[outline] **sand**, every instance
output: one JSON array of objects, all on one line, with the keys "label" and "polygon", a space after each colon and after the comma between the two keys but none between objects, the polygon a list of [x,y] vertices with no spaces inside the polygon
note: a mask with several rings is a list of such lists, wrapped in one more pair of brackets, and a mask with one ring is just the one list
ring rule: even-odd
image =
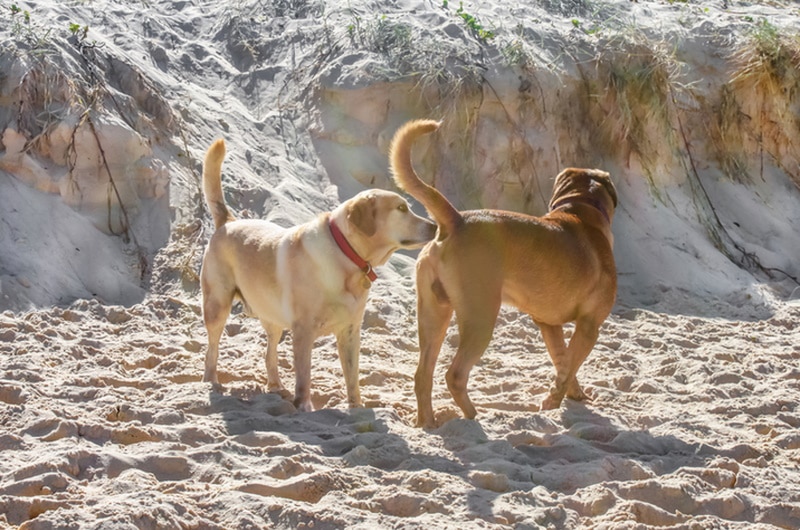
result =
[{"label": "sand", "polygon": [[[758,31],[797,42],[800,12],[792,2],[543,1],[530,5],[463,4],[402,0],[391,4],[310,2],[97,2],[19,2],[0,33],[0,528],[60,528],[799,528],[800,516],[800,140],[797,61],[777,81],[762,73],[746,51]],[[385,151],[392,134],[407,118],[443,118],[443,130],[414,152],[418,170],[461,208],[496,207],[542,214],[558,169],[573,164],[610,170],[621,197],[613,228],[620,286],[617,303],[579,377],[594,400],[538,411],[554,373],[540,336],[528,316],[504,307],[492,343],[473,373],[469,389],[479,417],[463,420],[446,388],[443,375],[459,341],[451,325],[437,368],[433,393],[438,428],[417,429],[413,379],[417,358],[413,253],[397,254],[378,271],[363,325],[360,382],[366,408],[349,410],[333,337],[319,338],[313,351],[312,413],[297,413],[288,399],[266,392],[265,339],[259,324],[235,308],[223,336],[219,366],[222,392],[201,381],[206,340],[197,281],[202,251],[213,229],[198,189],[201,156],[212,139],[224,136],[230,151],[223,170],[226,199],[237,216],[266,218],[286,226],[305,221],[369,186],[390,189]],[[279,346],[282,381],[292,387],[291,335]]]}]

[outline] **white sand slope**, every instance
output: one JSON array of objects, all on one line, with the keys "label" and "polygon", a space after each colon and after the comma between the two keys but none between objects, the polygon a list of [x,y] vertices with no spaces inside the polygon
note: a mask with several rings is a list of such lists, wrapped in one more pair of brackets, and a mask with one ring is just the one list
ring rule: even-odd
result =
[{"label": "white sand slope", "polygon": [[[505,5],[404,0],[390,4],[358,1],[122,2],[98,1],[0,3],[6,23],[0,33],[0,527],[33,529],[226,528],[799,528],[800,517],[800,126],[799,10],[794,2],[555,0]],[[579,376],[594,401],[537,411],[554,373],[539,334],[528,317],[508,307],[501,312],[493,341],[469,382],[479,418],[463,420],[444,384],[444,372],[459,340],[453,325],[444,344],[433,387],[438,429],[416,429],[413,383],[417,354],[413,256],[397,255],[378,272],[362,330],[361,389],[367,408],[349,411],[333,337],[319,339],[314,350],[312,397],[317,412],[301,414],[279,395],[266,393],[265,342],[259,323],[234,310],[222,341],[219,367],[223,393],[201,382],[205,343],[196,273],[212,226],[198,191],[199,161],[210,140],[224,136],[230,151],[223,170],[226,199],[238,216],[267,218],[283,225],[303,222],[367,187],[390,188],[385,154],[392,134],[405,119],[441,117],[443,128],[415,151],[416,167],[460,208],[497,207],[542,214],[557,170],[568,165],[601,167],[611,172],[621,197],[613,227],[620,285],[617,305]],[[282,382],[292,388],[291,335],[280,346]],[[755,43],[781,44],[771,62],[752,55]]]}]

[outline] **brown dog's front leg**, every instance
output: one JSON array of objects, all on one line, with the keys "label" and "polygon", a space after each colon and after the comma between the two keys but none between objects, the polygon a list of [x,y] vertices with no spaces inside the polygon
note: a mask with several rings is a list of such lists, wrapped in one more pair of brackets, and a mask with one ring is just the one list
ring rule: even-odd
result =
[{"label": "brown dog's front leg", "polygon": [[576,376],[573,376],[571,380],[568,382],[566,392],[566,397],[572,400],[577,401],[587,401],[591,402],[592,398],[584,392],[579,383]]},{"label": "brown dog's front leg", "polygon": [[[563,350],[563,331],[560,326],[540,326],[543,337],[550,353],[556,370],[556,378],[547,398],[542,402],[541,409],[546,410],[558,408],[566,394],[571,398],[586,399],[585,395],[581,389],[576,376],[581,365],[593,348],[599,334],[599,326],[589,319],[579,319],[576,323],[575,330],[568,346]],[[559,341],[562,347],[559,349]]]},{"label": "brown dog's front leg", "polygon": [[567,349],[563,332],[563,327],[559,325],[549,325],[537,321],[536,323],[539,327],[549,355],[556,371],[556,379],[549,391],[549,395],[544,399],[541,405],[541,410],[551,410],[559,407],[564,396],[566,381],[562,381],[559,387],[559,376],[567,372]]},{"label": "brown dog's front leg", "polygon": [[349,407],[361,407],[362,403],[358,378],[359,366],[360,344],[360,329],[354,325],[350,325],[336,335],[338,352],[344,375]]}]

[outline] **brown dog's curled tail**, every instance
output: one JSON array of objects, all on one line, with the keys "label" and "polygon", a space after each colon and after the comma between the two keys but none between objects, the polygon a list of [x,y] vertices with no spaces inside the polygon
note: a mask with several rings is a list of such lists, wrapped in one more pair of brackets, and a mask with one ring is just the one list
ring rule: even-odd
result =
[{"label": "brown dog's curled tail", "polygon": [[235,219],[228,209],[224,201],[221,183],[221,169],[226,150],[224,140],[218,138],[209,148],[205,156],[203,168],[203,188],[205,199],[217,229],[226,223]]},{"label": "brown dog's curled tail", "polygon": [[403,125],[394,136],[391,146],[389,159],[394,181],[399,188],[407,192],[421,203],[439,226],[440,239],[444,238],[457,226],[463,222],[462,215],[458,211],[438,190],[422,181],[414,170],[411,159],[411,149],[414,142],[420,136],[433,132],[439,128],[440,122],[432,120],[414,120]]}]

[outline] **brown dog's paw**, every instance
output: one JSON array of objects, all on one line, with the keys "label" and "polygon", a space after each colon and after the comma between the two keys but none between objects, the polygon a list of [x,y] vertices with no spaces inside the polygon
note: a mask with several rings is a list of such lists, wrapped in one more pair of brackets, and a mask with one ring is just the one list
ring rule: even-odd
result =
[{"label": "brown dog's paw", "polygon": [[415,425],[416,427],[426,429],[434,429],[438,427],[438,423],[435,419],[432,414],[428,415],[419,414]]},{"label": "brown dog's paw", "polygon": [[563,397],[557,397],[551,394],[542,401],[540,408],[541,411],[557,409],[561,404]]},{"label": "brown dog's paw", "polygon": [[284,399],[288,399],[292,398],[292,393],[288,390],[282,386],[274,385],[276,386],[270,385],[267,389],[269,393],[273,393],[278,395]]},{"label": "brown dog's paw", "polygon": [[574,401],[580,401],[591,402],[593,398],[576,383],[570,387],[566,394],[566,397]]},{"label": "brown dog's paw", "polygon": [[[458,409],[447,407],[437,413],[434,422],[437,428],[452,420],[457,419],[461,419],[462,415]],[[465,416],[463,417],[466,419],[472,419],[475,417],[471,418]]]},{"label": "brown dog's paw", "polygon": [[418,418],[415,423],[415,427],[425,429],[432,429],[436,428],[436,423],[432,420],[427,420]]}]

